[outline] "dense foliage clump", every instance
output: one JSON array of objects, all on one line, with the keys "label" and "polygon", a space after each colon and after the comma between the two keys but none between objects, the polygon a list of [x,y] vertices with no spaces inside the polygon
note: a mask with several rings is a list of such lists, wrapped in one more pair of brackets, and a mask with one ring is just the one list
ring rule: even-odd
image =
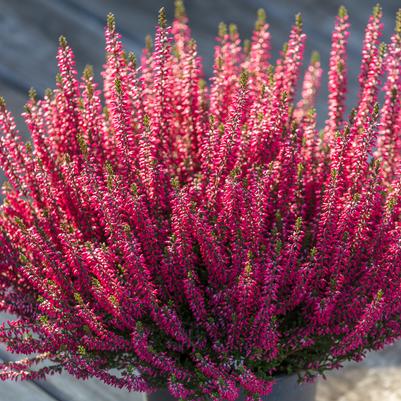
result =
[{"label": "dense foliage clump", "polygon": [[[162,10],[154,41],[144,50],[139,68],[133,55],[124,51],[112,16],[108,16],[103,90],[99,90],[89,66],[78,79],[72,51],[64,37],[59,41],[57,88],[39,100],[32,91],[23,115],[33,142],[23,142],[2,99],[0,105],[0,163],[7,177],[0,215],[0,309],[19,317],[0,327],[0,339],[11,351],[29,355],[21,362],[0,364],[0,379],[39,378],[64,370],[80,378],[95,376],[107,383],[133,390],[149,391],[165,386],[179,399],[236,400],[242,387],[250,401],[270,392],[275,375],[297,373],[307,378],[339,366],[343,360],[361,359],[367,349],[377,349],[401,336],[401,181],[401,13],[397,19],[396,30],[387,47],[379,43],[382,28],[380,7],[376,7],[367,25],[359,81],[359,100],[349,116],[345,116],[346,74],[346,52],[349,24],[346,10],[341,8],[335,23],[330,54],[328,112],[323,130],[317,131],[314,104],[322,73],[319,58],[314,54],[303,78],[299,78],[305,39],[299,15],[275,66],[270,62],[270,36],[264,13],[260,10],[252,39],[242,45],[235,26],[220,25],[215,54],[214,73],[208,85],[203,79],[202,68],[181,2],[177,2],[176,18],[170,28]],[[302,82],[302,93],[296,97],[296,89]]]}]

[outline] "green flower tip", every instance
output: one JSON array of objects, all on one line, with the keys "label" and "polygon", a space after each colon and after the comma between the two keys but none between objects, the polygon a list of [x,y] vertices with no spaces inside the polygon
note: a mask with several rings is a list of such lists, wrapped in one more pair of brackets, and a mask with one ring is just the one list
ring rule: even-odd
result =
[{"label": "green flower tip", "polygon": [[83,77],[84,75],[85,80],[88,80],[92,78],[93,76],[93,66],[91,65],[86,65],[83,72]]},{"label": "green flower tip", "polygon": [[261,9],[258,9],[257,14],[257,21],[262,24],[264,24],[266,21],[266,13],[264,9],[263,8],[259,8]]},{"label": "green flower tip", "polygon": [[80,345],[77,348],[77,353],[82,356],[86,355],[86,350],[84,346]]},{"label": "green flower tip", "polygon": [[206,89],[207,85],[207,83],[204,79],[200,79],[199,82],[199,88],[202,90]]},{"label": "green flower tip", "polygon": [[238,34],[238,29],[236,24],[232,23],[229,26],[229,33],[231,38],[233,38],[237,36]]},{"label": "green flower tip", "polygon": [[181,20],[186,18],[186,12],[184,4],[185,3],[181,0],[175,0],[175,17],[177,20]]},{"label": "green flower tip", "polygon": [[224,37],[227,33],[227,26],[224,22],[220,22],[218,29],[218,35],[220,38],[224,38]]},{"label": "green flower tip", "polygon": [[260,31],[266,22],[266,14],[265,10],[261,8],[257,12],[257,19],[255,25],[255,30]]},{"label": "green flower tip", "polygon": [[249,78],[249,73],[248,71],[244,69],[241,73],[240,80],[240,84],[242,88],[245,88],[247,86]]},{"label": "green flower tip", "polygon": [[314,64],[320,62],[320,55],[318,51],[313,51],[311,57],[311,64]]},{"label": "green flower tip", "polygon": [[35,102],[36,102],[37,98],[37,94],[36,90],[32,87],[31,87],[28,92],[29,99]]},{"label": "green flower tip", "polygon": [[158,19],[158,23],[161,28],[166,28],[167,24],[167,19],[166,12],[164,7],[162,7],[159,11]]},{"label": "green flower tip", "polygon": [[4,97],[0,96],[0,108],[4,108],[6,107],[6,103]]},{"label": "green flower tip", "polygon": [[110,13],[107,16],[107,27],[110,32],[114,32],[115,30],[116,25],[115,22],[115,18],[114,14]]},{"label": "green flower tip", "polygon": [[302,20],[302,16],[299,12],[297,15],[296,13],[295,20],[295,25],[300,29],[302,29],[303,24]]},{"label": "green flower tip", "polygon": [[396,15],[395,32],[400,35],[401,35],[401,8],[397,11]]},{"label": "green flower tip", "polygon": [[74,295],[74,298],[77,303],[82,305],[84,303],[82,297],[80,293],[76,292],[72,295]]},{"label": "green flower tip", "polygon": [[44,92],[45,97],[49,99],[51,99],[53,96],[53,90],[50,88],[46,88]]},{"label": "green flower tip", "polygon": [[381,18],[382,14],[382,9],[379,3],[378,3],[373,7],[372,14],[375,18]]},{"label": "green flower tip", "polygon": [[149,128],[150,126],[150,119],[149,115],[145,114],[143,118],[143,123],[146,128]]},{"label": "green flower tip", "polygon": [[64,38],[66,37],[61,35],[59,38],[59,42],[60,48],[61,46],[64,50],[67,47],[68,43],[66,38]]},{"label": "green flower tip", "polygon": [[339,8],[338,15],[341,19],[344,18],[348,15],[348,12],[345,6],[341,5]]}]

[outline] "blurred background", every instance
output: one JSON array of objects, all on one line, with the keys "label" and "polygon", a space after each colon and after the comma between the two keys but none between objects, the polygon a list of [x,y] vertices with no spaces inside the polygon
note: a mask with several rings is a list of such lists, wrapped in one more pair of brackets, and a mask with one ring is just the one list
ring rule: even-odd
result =
[{"label": "blurred background", "polygon": [[[65,35],[75,52],[78,70],[80,74],[86,64],[91,64],[98,75],[104,60],[104,47],[103,30],[107,13],[111,11],[116,15],[118,29],[122,34],[126,48],[140,54],[145,42],[145,36],[153,33],[159,8],[165,5],[170,19],[173,15],[173,0],[0,0],[0,92],[16,116],[22,111],[27,92],[32,85],[41,95],[47,87],[54,87],[54,79],[56,72],[56,53],[59,35]],[[304,29],[308,35],[305,60],[308,61],[313,50],[320,51],[323,68],[327,67],[330,48],[330,40],[334,19],[340,4],[345,5],[349,11],[351,26],[351,33],[349,41],[349,76],[350,90],[348,104],[353,106],[357,91],[356,78],[358,74],[364,27],[377,0],[186,0],[186,6],[194,36],[198,43],[200,54],[204,61],[206,75],[210,76],[213,62],[213,46],[219,22],[236,23],[243,38],[249,38],[253,28],[257,9],[262,7],[266,10],[271,32],[274,60],[287,38],[296,13],[301,12],[303,16]],[[388,40],[394,28],[394,18],[397,10],[401,5],[401,0],[382,0],[384,28],[383,42]],[[318,105],[321,112],[325,110],[327,81],[324,79]]]},{"label": "blurred background", "polygon": [[[56,53],[59,35],[65,35],[74,50],[79,74],[87,63],[93,65],[98,78],[104,59],[104,47],[103,30],[107,13],[111,11],[116,15],[118,29],[128,50],[132,50],[139,55],[144,45],[146,34],[153,33],[159,8],[165,5],[170,19],[173,15],[173,0],[0,0],[0,95],[5,97],[9,108],[17,119],[19,127],[24,134],[25,127],[20,117],[29,87],[34,87],[41,96],[47,87],[53,88],[56,71]],[[346,5],[350,16],[351,32],[349,43],[349,106],[355,102],[358,88],[357,82],[364,29],[372,9],[377,1],[370,0],[186,0],[186,6],[194,37],[198,43],[200,54],[204,61],[206,75],[210,76],[213,60],[213,44],[219,22],[236,23],[243,38],[249,38],[253,28],[257,9],[263,7],[266,11],[272,37],[273,58],[275,58],[287,38],[295,13],[302,12],[304,29],[308,36],[305,60],[309,60],[312,50],[318,50],[321,56],[322,65],[326,73],[330,48],[330,38],[335,16],[340,5]],[[380,352],[372,353],[360,364],[349,364],[342,370],[330,373],[327,381],[319,380],[317,401],[401,401],[401,345],[393,345]],[[72,401],[141,400],[140,396],[109,388],[95,381],[83,383],[63,375],[44,383],[0,383],[0,401],[45,401],[49,400]],[[401,6],[401,0],[382,0],[384,31],[383,41],[387,42],[393,30],[395,13]],[[324,79],[317,106],[323,122],[326,108],[327,80]],[[0,352],[0,359],[10,359],[10,355],[3,348]]]}]

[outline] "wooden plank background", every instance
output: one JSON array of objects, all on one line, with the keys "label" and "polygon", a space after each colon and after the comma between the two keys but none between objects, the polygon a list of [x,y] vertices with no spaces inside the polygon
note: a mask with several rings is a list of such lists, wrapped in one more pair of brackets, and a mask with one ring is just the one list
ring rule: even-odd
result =
[{"label": "wooden plank background", "polygon": [[[145,35],[153,32],[158,10],[161,6],[166,6],[170,19],[173,13],[172,0],[0,0],[0,95],[5,97],[10,109],[17,117],[18,125],[23,133],[25,128],[18,115],[22,111],[28,89],[34,86],[41,95],[47,87],[54,87],[54,77],[56,73],[56,53],[58,38],[61,34],[65,35],[74,49],[78,68],[81,73],[86,64],[92,64],[98,75],[104,60],[103,28],[106,14],[111,11],[116,15],[118,28],[127,48],[139,54],[144,44]],[[250,37],[257,9],[261,7],[266,9],[272,35],[273,53],[275,57],[285,41],[296,13],[302,11],[305,31],[308,35],[306,60],[313,49],[321,53],[323,67],[327,68],[331,30],[338,7],[343,4],[348,8],[352,25],[349,48],[349,107],[355,102],[358,87],[356,79],[359,69],[361,46],[364,28],[376,0],[187,0],[186,5],[194,36],[198,43],[200,53],[204,60],[206,74],[210,75],[212,62],[213,42],[219,21],[236,22],[243,37]],[[389,401],[401,401],[401,390],[397,384],[401,382],[401,345],[395,345],[377,353],[372,353],[361,365],[349,364],[341,371],[330,373],[328,381],[319,381],[317,401],[375,401],[380,398]],[[141,395],[129,393],[108,387],[95,380],[85,382],[64,375],[51,378],[48,382],[0,383],[0,401],[48,401],[52,400],[69,401],[87,401],[142,400]],[[401,5],[401,0],[386,0],[381,2],[383,8],[385,29],[383,40],[387,41],[393,29],[395,12]],[[317,104],[323,120],[326,107],[325,79]],[[0,358],[8,359],[13,357],[3,347],[0,351]]]},{"label": "wooden plank background", "polygon": [[[171,0],[22,0],[16,1],[0,0],[0,92],[6,99],[11,110],[17,115],[22,111],[27,90],[33,85],[41,94],[48,87],[53,87],[56,70],[56,53],[58,38],[61,34],[66,36],[75,52],[78,69],[81,73],[86,64],[92,64],[98,74],[104,59],[104,47],[103,30],[105,17],[110,10],[116,15],[118,28],[122,34],[127,48],[139,53],[144,45],[145,34],[153,32],[159,7],[165,4],[170,18],[173,13]],[[214,39],[219,21],[233,22],[237,24],[243,37],[250,37],[257,9],[264,6],[271,27],[273,51],[274,56],[285,42],[295,14],[301,10],[303,17],[305,30],[308,35],[306,55],[307,60],[312,50],[317,50],[321,53],[323,66],[327,67],[330,37],[334,19],[340,4],[346,5],[349,11],[352,31],[350,36],[349,57],[350,105],[355,101],[357,90],[356,76],[358,72],[364,27],[374,4],[375,0],[235,0],[188,0],[186,5],[194,36],[199,45],[199,50],[205,62],[207,75],[211,70]],[[401,5],[401,0],[387,0],[383,2],[385,32],[382,40],[388,40],[393,29],[395,12]],[[325,82],[318,104],[323,108],[326,102]]]}]

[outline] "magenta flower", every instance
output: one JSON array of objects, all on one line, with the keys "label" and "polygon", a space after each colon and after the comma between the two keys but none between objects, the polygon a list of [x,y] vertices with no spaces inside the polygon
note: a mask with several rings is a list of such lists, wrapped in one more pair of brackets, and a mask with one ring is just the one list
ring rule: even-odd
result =
[{"label": "magenta flower", "polygon": [[[270,393],[276,375],[297,373],[306,380],[351,359],[360,360],[368,349],[378,349],[401,337],[401,11],[397,16],[396,29],[387,47],[379,43],[382,28],[380,8],[376,6],[367,26],[363,49],[358,102],[348,117],[346,111],[348,15],[342,6],[334,25],[329,72],[328,115],[322,131],[317,131],[314,105],[322,74],[318,55],[314,54],[303,78],[299,78],[306,38],[299,15],[275,66],[270,59],[270,36],[264,12],[260,11],[251,41],[243,46],[235,26],[219,26],[213,76],[207,85],[181,1],[177,1],[176,17],[170,28],[162,10],[154,41],[144,50],[139,68],[134,55],[125,53],[112,15],[108,16],[103,91],[95,82],[89,66],[79,80],[71,48],[63,37],[59,40],[57,88],[38,100],[33,90],[23,115],[32,139],[24,143],[2,98],[0,104],[0,164],[7,177],[0,214],[0,309],[19,317],[0,327],[0,340],[11,352],[27,354],[27,360],[0,365],[0,379],[41,378],[64,370],[79,378],[96,377],[111,385],[147,392],[165,386],[176,398],[235,400],[242,388],[250,400]],[[45,360],[49,362],[45,368],[35,366]]]}]

